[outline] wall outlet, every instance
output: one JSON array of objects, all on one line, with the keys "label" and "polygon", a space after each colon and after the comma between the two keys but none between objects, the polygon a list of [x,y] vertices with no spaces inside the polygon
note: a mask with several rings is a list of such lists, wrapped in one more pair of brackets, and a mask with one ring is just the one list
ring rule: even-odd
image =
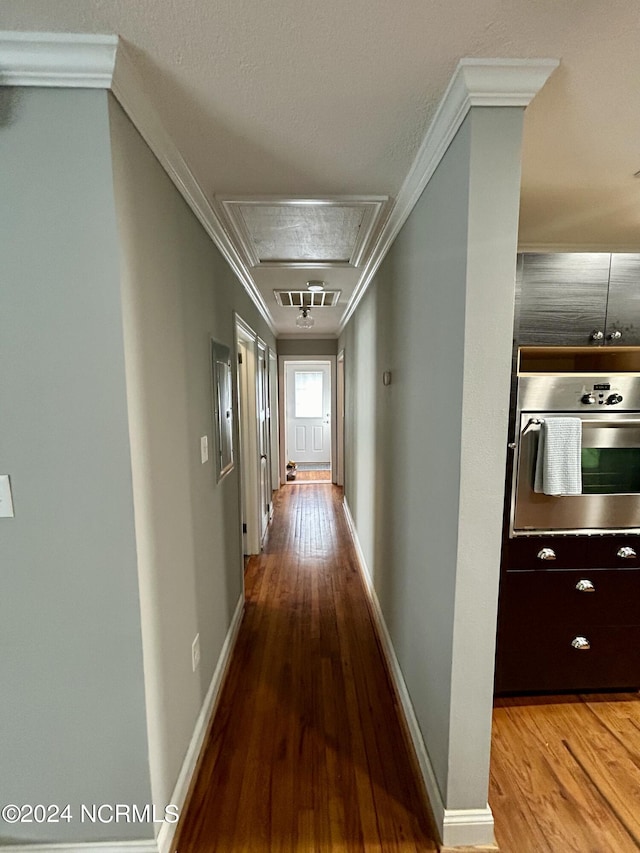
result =
[{"label": "wall outlet", "polygon": [[199,666],[200,660],[200,647],[199,632],[195,637],[192,643],[192,669],[194,673]]},{"label": "wall outlet", "polygon": [[208,436],[206,435],[201,437],[201,460],[202,464],[206,463],[209,457],[208,442]]}]

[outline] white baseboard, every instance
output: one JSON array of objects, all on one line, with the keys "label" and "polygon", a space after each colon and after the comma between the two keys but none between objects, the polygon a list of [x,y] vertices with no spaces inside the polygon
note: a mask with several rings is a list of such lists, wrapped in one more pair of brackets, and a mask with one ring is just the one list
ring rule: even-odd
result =
[{"label": "white baseboard", "polygon": [[351,512],[345,496],[343,503],[345,515],[352,537],[365,587],[370,599],[386,661],[400,701],[440,837],[442,844],[447,847],[489,845],[494,843],[494,822],[492,813],[488,803],[486,808],[457,810],[445,807],[432,765],[421,732],[410,697],[375,590],[371,573],[365,559]]},{"label": "white baseboard", "polygon": [[[182,812],[191,781],[207,731],[209,721],[214,711],[241,622],[244,608],[244,599],[241,595],[239,600],[223,645],[220,656],[204,701],[175,787],[170,802]],[[55,843],[22,844],[5,846],[0,842],[0,853],[173,853],[172,845],[178,824],[163,822],[156,839],[136,841],[109,842]]]},{"label": "white baseboard", "polygon": [[[241,596],[236,607],[222,650],[201,710],[175,787],[170,802],[178,807],[182,814],[189,788],[208,728],[208,724],[216,705],[241,623],[244,609],[244,597]],[[157,837],[157,853],[173,853],[172,846],[178,824],[163,822]]]},{"label": "white baseboard", "polygon": [[4,846],[0,842],[0,850],[4,853],[157,853],[157,845],[155,840],[140,841],[104,842],[62,843],[24,844]]}]

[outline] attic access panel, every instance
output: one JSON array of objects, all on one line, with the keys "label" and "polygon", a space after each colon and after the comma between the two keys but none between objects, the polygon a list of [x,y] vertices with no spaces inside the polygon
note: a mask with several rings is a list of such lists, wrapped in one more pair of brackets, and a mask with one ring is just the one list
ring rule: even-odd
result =
[{"label": "attic access panel", "polygon": [[366,261],[382,223],[382,213],[388,197],[337,197],[330,199],[284,199],[276,197],[249,198],[222,198],[217,201],[222,207],[234,243],[250,266],[310,267],[359,266]]}]

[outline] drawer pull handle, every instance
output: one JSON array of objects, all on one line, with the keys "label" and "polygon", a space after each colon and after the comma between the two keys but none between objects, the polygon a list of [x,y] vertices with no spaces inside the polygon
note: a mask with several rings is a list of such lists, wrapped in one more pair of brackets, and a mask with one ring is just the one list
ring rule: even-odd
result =
[{"label": "drawer pull handle", "polygon": [[591,647],[589,642],[586,638],[581,636],[577,636],[572,640],[571,645],[574,649],[581,651],[585,651],[590,650]]},{"label": "drawer pull handle", "polygon": [[582,579],[577,582],[576,587],[575,587],[577,591],[591,593],[595,592],[595,587],[591,581],[587,579]]},{"label": "drawer pull handle", "polygon": [[554,550],[548,547],[544,547],[537,553],[537,558],[541,560],[556,560],[556,555]]},{"label": "drawer pull handle", "polygon": [[617,552],[617,556],[623,559],[631,559],[637,556],[636,552],[633,547],[627,546],[622,546]]}]

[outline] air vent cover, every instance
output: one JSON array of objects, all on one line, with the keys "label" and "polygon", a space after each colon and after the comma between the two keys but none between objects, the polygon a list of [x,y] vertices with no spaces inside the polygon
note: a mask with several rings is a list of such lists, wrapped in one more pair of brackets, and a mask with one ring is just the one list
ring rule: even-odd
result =
[{"label": "air vent cover", "polygon": [[274,290],[275,297],[278,304],[283,307],[299,308],[304,307],[312,308],[321,307],[334,307],[338,302],[341,291],[332,291],[312,292],[305,290]]}]

